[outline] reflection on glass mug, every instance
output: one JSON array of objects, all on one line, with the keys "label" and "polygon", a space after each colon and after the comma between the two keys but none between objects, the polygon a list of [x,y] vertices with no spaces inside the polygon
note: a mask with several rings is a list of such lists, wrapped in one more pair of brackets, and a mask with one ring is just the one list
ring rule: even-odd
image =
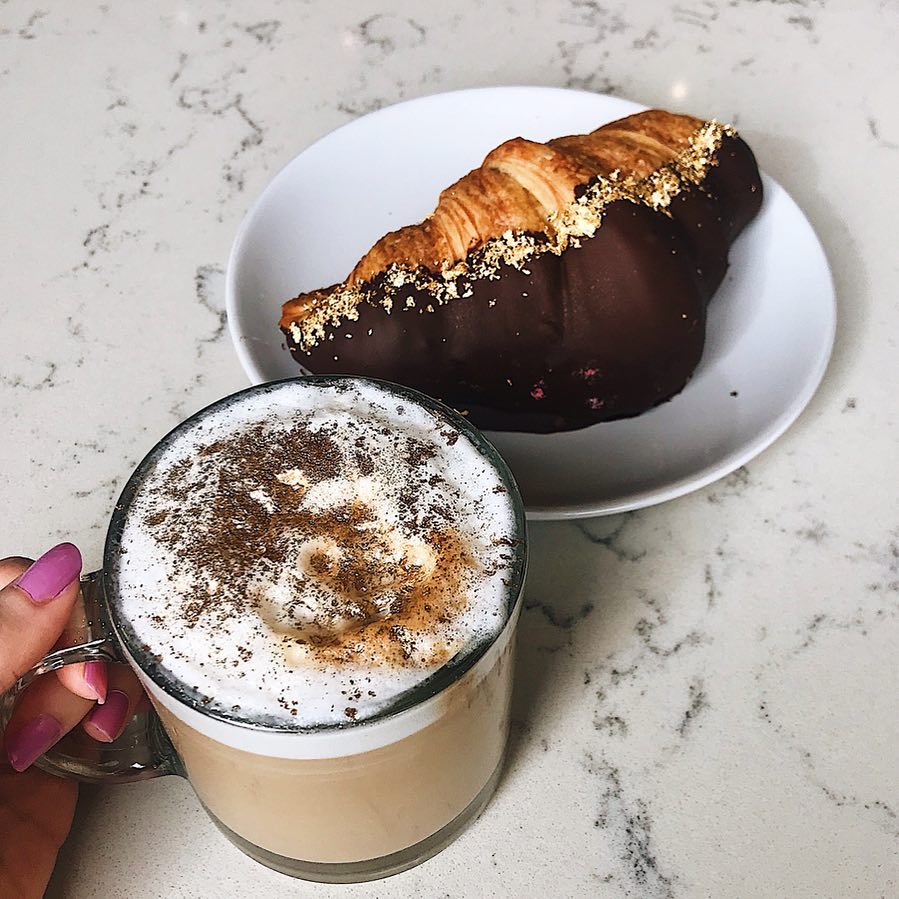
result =
[{"label": "reflection on glass mug", "polygon": [[357,378],[309,377],[255,387],[219,401],[175,428],[137,467],[115,508],[106,542],[103,570],[84,578],[83,589],[90,630],[85,644],[52,653],[0,700],[0,725],[5,727],[18,694],[35,675],[90,658],[124,660],[136,671],[156,711],[136,716],[119,740],[106,746],[70,735],[37,763],[53,773],[96,782],[131,781],[169,773],[186,776],[215,824],[242,850],[268,867],[309,879],[344,883],[389,875],[425,860],[453,840],[485,807],[498,781],[508,732],[515,631],[526,564],[525,520],[520,497],[509,470],[489,443],[462,418],[429,398],[394,385]]}]

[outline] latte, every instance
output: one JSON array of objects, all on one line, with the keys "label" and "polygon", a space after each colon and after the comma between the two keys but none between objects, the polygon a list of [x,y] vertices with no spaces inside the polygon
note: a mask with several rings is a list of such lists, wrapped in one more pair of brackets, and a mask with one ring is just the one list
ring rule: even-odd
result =
[{"label": "latte", "polygon": [[111,620],[177,754],[177,762],[212,818],[238,847],[266,865],[306,879],[346,882],[385,876],[416,864],[446,846],[484,808],[498,780],[509,727],[515,633],[525,563],[524,520],[520,497],[505,465],[477,432],[438,404],[406,389],[360,379],[312,378],[255,387],[206,409],[173,431],[149,454],[126,486],[108,537],[104,577]]}]

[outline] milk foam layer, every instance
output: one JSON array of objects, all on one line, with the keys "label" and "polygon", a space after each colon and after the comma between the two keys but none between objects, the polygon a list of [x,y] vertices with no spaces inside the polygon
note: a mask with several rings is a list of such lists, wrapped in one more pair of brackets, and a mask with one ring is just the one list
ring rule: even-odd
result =
[{"label": "milk foam layer", "polygon": [[371,383],[352,380],[333,385],[291,381],[247,394],[186,425],[158,454],[134,494],[120,538],[121,554],[112,569],[120,617],[141,651],[208,708],[234,718],[296,729],[366,720],[449,662],[492,640],[507,620],[516,524],[511,500],[497,472],[465,433],[425,408]]}]

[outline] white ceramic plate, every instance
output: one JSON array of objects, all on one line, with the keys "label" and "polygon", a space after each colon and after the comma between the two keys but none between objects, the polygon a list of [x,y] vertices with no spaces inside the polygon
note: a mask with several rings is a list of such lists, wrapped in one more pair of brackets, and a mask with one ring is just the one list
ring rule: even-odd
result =
[{"label": "white ceramic plate", "polygon": [[[732,247],[728,276],[709,307],[706,348],[699,367],[681,395],[642,416],[557,435],[488,433],[513,470],[531,518],[559,518],[609,514],[662,502],[706,485],[746,463],[783,433],[810,400],[826,368],[835,329],[835,296],[826,257],[810,223],[782,187],[765,176],[765,200],[760,214]],[[564,134],[584,132],[646,107],[609,96],[551,88],[497,87],[441,94],[406,102],[357,119],[308,147],[274,178],[246,216],[235,241],[228,266],[226,298],[230,332],[240,361],[254,383],[298,374],[277,327],[281,302],[298,293],[342,280],[361,256],[386,232],[420,220],[432,210],[439,191],[473,168],[495,145],[516,134],[541,141]]]}]

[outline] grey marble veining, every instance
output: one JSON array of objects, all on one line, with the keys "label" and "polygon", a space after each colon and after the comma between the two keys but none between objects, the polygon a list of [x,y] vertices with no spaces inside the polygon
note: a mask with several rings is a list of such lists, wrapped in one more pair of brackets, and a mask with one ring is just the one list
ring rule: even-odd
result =
[{"label": "grey marble veining", "polygon": [[[891,2],[818,0],[688,0],[639,4],[574,0],[555,3],[287,2],[41,3],[11,1],[0,5],[0,83],[4,300],[0,305],[0,409],[8,434],[0,447],[5,506],[0,532],[3,552],[36,554],[56,539],[75,539],[96,566],[110,508],[128,473],[159,436],[190,412],[246,384],[227,337],[223,307],[224,268],[233,235],[246,208],[276,171],[312,140],[357,116],[397,101],[442,90],[500,83],[550,84],[599,91],[736,122],[767,170],[797,199],[820,233],[832,265],[840,304],[838,344],[825,383],[800,421],[771,449],[722,481],[670,504],[612,518],[533,526],[533,560],[520,632],[520,664],[508,768],[489,810],[454,846],[424,866],[385,883],[340,889],[345,896],[880,897],[899,893],[899,516],[897,512],[896,277],[893,197],[899,166],[896,48],[899,14]],[[185,783],[168,778],[151,784],[84,792],[74,833],[64,849],[50,895],[76,897],[216,895],[333,896],[336,891],[287,881],[247,861],[214,831]]]}]

